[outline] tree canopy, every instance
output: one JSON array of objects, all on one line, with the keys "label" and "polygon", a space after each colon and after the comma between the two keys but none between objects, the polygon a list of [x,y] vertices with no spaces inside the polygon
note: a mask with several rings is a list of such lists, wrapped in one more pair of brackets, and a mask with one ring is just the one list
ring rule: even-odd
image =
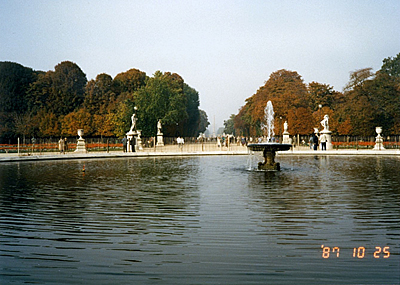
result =
[{"label": "tree canopy", "polygon": [[375,126],[382,126],[386,134],[400,134],[400,53],[394,58],[390,57],[383,60],[383,64],[380,70],[375,73],[372,72],[372,68],[363,68],[350,73],[349,82],[345,87],[343,92],[336,91],[328,84],[313,82],[306,85],[296,71],[281,70],[274,72],[261,88],[252,96],[246,100],[245,105],[241,107],[238,114],[233,118],[236,134],[256,136],[262,135],[261,125],[266,104],[270,99],[273,103],[275,114],[275,133],[282,133],[283,121],[288,121],[289,133],[306,135],[312,133],[314,127],[321,128],[320,123],[324,114],[328,114],[330,118],[330,130],[335,134],[369,136],[375,135]]},{"label": "tree canopy", "polygon": [[146,73],[137,69],[133,69],[117,74],[114,79],[109,75],[104,73],[98,74],[95,79],[88,81],[85,74],[77,64],[69,61],[65,61],[56,65],[54,69],[46,72],[36,71],[16,63],[8,62],[0,62],[0,139],[11,139],[20,136],[48,137],[65,136],[76,136],[77,128],[83,128],[86,136],[123,137],[130,128],[132,114],[137,111],[138,121],[138,129],[142,129],[143,136],[154,136],[156,132],[157,121],[162,120],[164,136],[174,136],[178,134],[186,136],[196,136],[200,132],[204,131],[208,124],[207,115],[199,108],[199,94],[195,89],[186,84],[181,76],[175,73],[157,71],[153,77],[148,77]]}]

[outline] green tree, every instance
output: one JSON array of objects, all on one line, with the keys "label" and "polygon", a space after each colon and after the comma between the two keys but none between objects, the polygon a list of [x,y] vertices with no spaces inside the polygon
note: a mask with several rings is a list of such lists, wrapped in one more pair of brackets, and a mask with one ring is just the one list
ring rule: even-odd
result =
[{"label": "green tree", "polygon": [[135,107],[133,101],[132,101],[128,99],[122,102],[118,102],[116,106],[115,112],[107,115],[108,116],[108,120],[110,120],[113,127],[114,135],[120,138],[122,138],[129,131],[131,124],[131,117],[134,112],[135,112],[134,107]]},{"label": "green tree", "polygon": [[205,132],[210,124],[208,120],[208,118],[207,113],[203,110],[199,109],[199,122],[198,129],[197,133],[205,133]]},{"label": "green tree", "polygon": [[183,80],[178,74],[172,74],[168,72],[164,73],[158,71],[153,75],[155,76],[148,79],[145,86],[139,89],[135,94],[135,102],[137,105],[138,128],[142,130],[144,136],[155,136],[157,131],[157,121],[161,120],[163,127],[164,136],[173,136],[177,135],[179,125],[183,126],[183,122],[188,118],[186,107],[187,99],[183,90]]},{"label": "green tree", "polygon": [[199,132],[200,115],[199,104],[199,93],[195,89],[184,83],[183,87],[183,91],[187,99],[186,102],[186,110],[188,117],[183,123],[182,131],[182,135],[186,137],[193,137],[198,136]]},{"label": "green tree", "polygon": [[386,58],[383,60],[383,64],[379,72],[380,73],[384,73],[392,77],[400,78],[400,53],[394,58],[390,57]]},{"label": "green tree", "polygon": [[345,94],[346,101],[340,108],[337,117],[339,123],[351,122],[351,129],[353,135],[367,136],[374,135],[374,123],[376,112],[377,111],[373,103],[374,95],[371,88],[372,76],[371,68],[366,68],[355,71],[350,74],[350,80],[345,89]]},{"label": "green tree", "polygon": [[236,136],[236,132],[234,127],[234,123],[235,115],[233,114],[232,113],[229,119],[224,121],[224,132],[227,134],[234,134],[232,135]]},{"label": "green tree", "polygon": [[334,110],[337,104],[343,102],[341,93],[336,91],[328,84],[323,84],[315,82],[312,82],[308,84],[307,90],[308,89],[309,104],[310,109],[314,112],[318,110],[321,104],[321,107],[326,106]]},{"label": "green tree", "polygon": [[107,74],[104,73],[97,75],[95,80],[91,80],[87,83],[86,87],[85,98],[83,103],[83,107],[92,114],[106,114],[113,105],[116,99],[116,95],[114,91],[114,83],[112,77]]},{"label": "green tree", "polygon": [[31,131],[22,126],[21,122],[26,118],[25,113],[27,112],[28,104],[26,96],[26,92],[29,88],[29,85],[36,80],[38,73],[29,68],[23,66],[19,64],[11,62],[0,62],[0,139],[9,139],[19,135],[26,135]]},{"label": "green tree", "polygon": [[86,76],[78,65],[69,61],[65,61],[55,66],[55,71],[49,71],[39,76],[37,81],[33,83],[29,91],[29,97],[32,105],[30,106],[35,113],[44,108],[49,112],[53,112],[56,116],[65,115],[75,110],[80,107],[84,100],[84,94],[87,81]]},{"label": "green tree", "polygon": [[30,84],[34,82],[37,77],[37,73],[30,68],[25,67],[19,64],[11,62],[0,62],[0,112],[15,112],[19,114],[22,114],[27,111],[27,102],[25,96]]}]

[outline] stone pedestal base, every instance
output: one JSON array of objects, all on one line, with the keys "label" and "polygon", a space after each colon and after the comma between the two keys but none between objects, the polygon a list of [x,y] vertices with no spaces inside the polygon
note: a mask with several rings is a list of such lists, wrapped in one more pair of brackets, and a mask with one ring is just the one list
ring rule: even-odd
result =
[{"label": "stone pedestal base", "polygon": [[374,150],[383,150],[385,149],[383,145],[383,139],[380,135],[379,133],[378,136],[376,138],[376,143],[373,149]]},{"label": "stone pedestal base", "polygon": [[[319,133],[322,134],[320,135],[325,134],[327,140],[326,143],[326,150],[332,150],[333,148],[332,142],[331,131],[324,130]],[[320,146],[320,149],[322,149],[322,146]]]},{"label": "stone pedestal base", "polygon": [[291,144],[289,132],[285,131],[284,133],[283,131],[283,138],[282,143],[287,144]]},{"label": "stone pedestal base", "polygon": [[143,150],[142,143],[142,141],[139,135],[136,142],[137,148],[139,150]]},{"label": "stone pedestal base", "polygon": [[77,146],[75,152],[86,152],[85,140],[81,138],[80,137],[77,141]]},{"label": "stone pedestal base", "polygon": [[137,142],[136,138],[138,134],[137,133],[136,131],[130,131],[126,134],[127,138],[127,147],[126,151],[129,152],[136,152],[136,148]]},{"label": "stone pedestal base", "polygon": [[156,146],[164,146],[163,138],[163,134],[162,133],[158,133],[157,136],[157,142]]},{"label": "stone pedestal base", "polygon": [[261,170],[275,170],[279,171],[280,169],[280,164],[275,162],[275,155],[276,155],[275,151],[265,149],[263,153],[264,158],[264,162],[260,162],[258,165],[258,169]]}]

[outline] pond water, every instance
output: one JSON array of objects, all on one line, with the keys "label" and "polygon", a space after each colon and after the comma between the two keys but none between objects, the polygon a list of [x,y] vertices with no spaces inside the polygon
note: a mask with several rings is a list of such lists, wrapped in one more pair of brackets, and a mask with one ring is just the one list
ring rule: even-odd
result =
[{"label": "pond water", "polygon": [[[400,284],[400,157],[277,157],[281,165],[281,172],[248,171],[246,156],[211,156],[207,157],[142,158],[6,163],[0,164],[0,283],[73,284]],[[87,172],[81,172],[84,164]]]}]

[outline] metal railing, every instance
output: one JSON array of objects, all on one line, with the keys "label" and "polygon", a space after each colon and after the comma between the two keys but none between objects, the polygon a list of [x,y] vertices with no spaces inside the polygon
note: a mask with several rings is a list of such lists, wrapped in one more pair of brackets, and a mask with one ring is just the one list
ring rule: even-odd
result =
[{"label": "metal railing", "polygon": [[[157,137],[142,137],[142,151],[155,152],[166,152],[170,151],[195,152],[226,151],[245,151],[248,143],[256,142],[257,138],[203,138],[201,139],[192,137],[184,138],[184,145],[178,145],[177,138],[171,137],[163,137],[164,146],[157,146]],[[29,139],[22,140],[18,143],[10,144],[0,144],[0,153],[40,154],[55,152],[61,152],[58,138],[38,138],[33,140]],[[333,149],[372,149],[375,145],[375,137],[345,136],[332,136]],[[123,147],[122,140],[117,138],[85,138],[86,148],[87,152],[98,152],[123,151]],[[400,149],[400,136],[387,136],[383,137],[383,144],[386,149]],[[292,136],[294,148],[309,147],[309,136]],[[62,152],[66,153],[75,151],[77,142],[77,138],[67,138]]]}]

